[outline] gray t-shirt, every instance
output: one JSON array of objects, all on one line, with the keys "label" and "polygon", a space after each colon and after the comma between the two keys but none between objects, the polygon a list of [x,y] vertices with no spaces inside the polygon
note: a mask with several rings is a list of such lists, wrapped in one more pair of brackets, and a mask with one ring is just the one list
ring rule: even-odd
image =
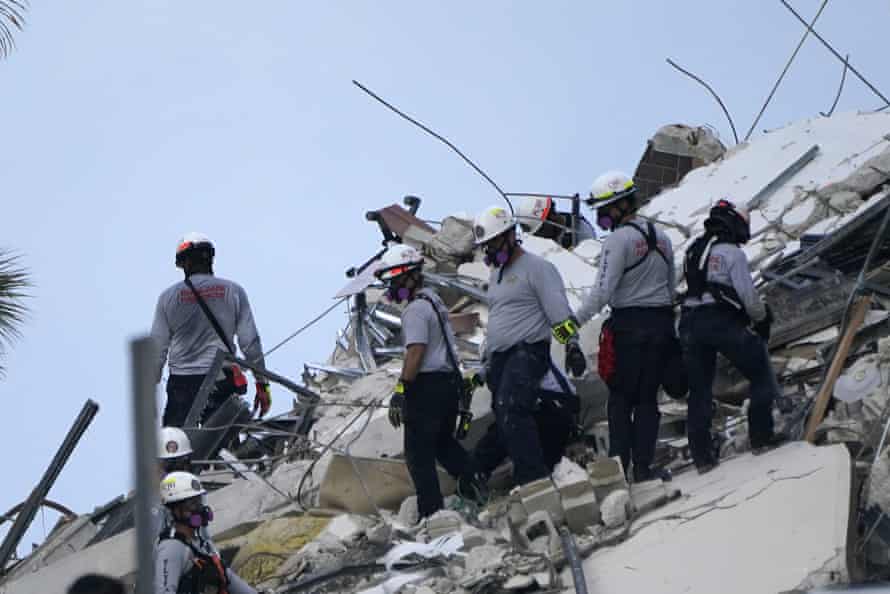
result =
[{"label": "gray t-shirt", "polygon": [[[586,323],[607,304],[613,308],[636,307],[657,307],[673,305],[675,286],[675,272],[673,262],[673,248],[667,235],[656,226],[656,243],[665,256],[667,261],[656,250],[648,251],[647,238],[631,225],[623,225],[606,238],[603,247],[596,281],[593,288],[585,294],[582,304],[576,315],[581,324]],[[648,229],[648,222],[638,217],[631,221],[646,233]],[[624,271],[644,259],[642,263],[628,272]]]},{"label": "gray t-shirt", "polygon": [[[418,296],[407,305],[402,315],[402,330],[403,340],[406,347],[413,344],[424,344],[426,348],[419,372],[437,372],[454,370],[449,357],[445,340],[442,334],[441,327],[431,302]],[[455,357],[457,352],[455,338],[449,321],[447,309],[438,294],[428,288],[424,288],[419,291],[419,295],[423,295],[435,303],[436,308],[442,317],[447,333],[447,340]]]},{"label": "gray t-shirt", "polygon": [[[192,567],[195,556],[191,549],[185,543],[173,538],[166,538],[159,541],[156,549],[155,572],[155,594],[176,594],[180,580]],[[229,582],[228,590],[230,594],[257,594],[256,590],[249,585],[230,569],[226,569]],[[196,548],[206,554],[214,555],[214,550],[208,541],[196,539],[191,542]]]},{"label": "gray t-shirt", "polygon": [[[728,243],[717,243],[711,249],[707,264],[707,280],[713,282],[733,287],[738,294],[749,317],[754,321],[760,321],[767,315],[764,304],[754,285],[749,269],[747,258],[741,248],[736,245]],[[710,293],[705,292],[701,299],[690,297],[686,299],[684,305],[688,307],[696,307],[703,304],[711,304],[716,301]]]},{"label": "gray t-shirt", "polygon": [[[184,282],[180,281],[164,291],[158,299],[151,334],[160,349],[156,377],[160,379],[164,363],[168,359],[170,373],[177,375],[202,375],[207,373],[218,349],[227,349],[197,302],[193,292]],[[234,338],[237,334],[237,343],[247,359],[264,365],[262,346],[245,290],[234,282],[207,274],[193,274],[190,279],[213,313],[230,343],[235,346]]]},{"label": "gray t-shirt", "polygon": [[570,317],[572,313],[566,295],[563,280],[555,266],[544,258],[524,250],[519,257],[503,271],[503,278],[498,282],[501,271],[498,267],[492,269],[487,294],[489,309],[486,342],[487,353],[501,352],[521,343],[532,343],[550,340],[552,327]]}]

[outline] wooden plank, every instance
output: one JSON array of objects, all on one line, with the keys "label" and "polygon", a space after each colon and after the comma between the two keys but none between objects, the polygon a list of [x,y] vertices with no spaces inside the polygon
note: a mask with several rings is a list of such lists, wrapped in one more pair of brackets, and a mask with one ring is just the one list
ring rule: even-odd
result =
[{"label": "wooden plank", "polygon": [[856,333],[863,322],[871,304],[872,296],[868,295],[857,299],[853,306],[849,323],[843,334],[823,384],[815,399],[814,406],[809,419],[804,439],[812,443],[817,429],[823,418],[836,381],[840,374]]}]

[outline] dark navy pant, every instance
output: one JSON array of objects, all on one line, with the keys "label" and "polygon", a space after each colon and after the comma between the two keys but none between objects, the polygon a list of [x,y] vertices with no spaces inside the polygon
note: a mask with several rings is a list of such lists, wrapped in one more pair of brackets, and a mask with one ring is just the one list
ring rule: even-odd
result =
[{"label": "dark navy pant", "polygon": [[419,516],[424,519],[443,508],[443,498],[436,468],[437,460],[448,473],[457,478],[468,470],[468,455],[454,436],[456,425],[461,384],[460,379],[454,372],[441,373],[421,373],[411,385],[410,391],[405,398],[404,448],[407,466],[416,490]]},{"label": "dark navy pant", "polygon": [[689,376],[690,391],[688,402],[688,434],[690,449],[694,460],[697,464],[714,462],[710,430],[714,410],[712,388],[715,376],[717,352],[727,358],[750,382],[749,433],[752,448],[764,444],[773,434],[772,404],[780,391],[771,365],[766,344],[761,337],[751,330],[740,316],[725,306],[707,305],[684,310],[681,318],[680,335]]},{"label": "dark navy pant", "polygon": [[609,320],[614,337],[614,348],[616,360],[616,369],[609,383],[608,416],[610,449],[609,456],[619,456],[626,470],[633,461],[634,480],[648,480],[651,476],[651,468],[654,458],[660,420],[657,397],[674,335],[674,315],[671,307],[633,308],[614,309]]}]

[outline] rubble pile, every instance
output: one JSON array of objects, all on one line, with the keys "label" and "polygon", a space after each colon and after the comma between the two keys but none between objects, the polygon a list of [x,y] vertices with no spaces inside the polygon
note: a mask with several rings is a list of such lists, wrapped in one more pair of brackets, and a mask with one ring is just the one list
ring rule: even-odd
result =
[{"label": "rubble pile", "polygon": [[[853,334],[828,412],[812,444],[792,443],[759,457],[748,452],[745,415],[747,384],[726,365],[719,367],[714,391],[720,401],[715,421],[723,463],[707,476],[691,473],[683,402],[663,396],[658,458],[665,479],[629,485],[620,461],[607,456],[606,387],[593,369],[583,378],[570,378],[581,399],[582,435],[550,477],[512,489],[509,463],[494,473],[491,501],[480,507],[458,496],[454,479],[439,472],[447,509],[419,522],[413,486],[403,459],[401,432],[389,426],[385,404],[402,367],[401,308],[384,300],[374,278],[375,256],[348,272],[349,282],[335,296],[348,302],[348,318],[326,362],[304,364],[302,382],[318,399],[299,398],[292,413],[248,429],[238,454],[248,471],[213,466],[206,477],[219,483],[208,499],[217,516],[209,528],[223,555],[238,573],[260,588],[282,592],[448,593],[560,591],[581,571],[592,591],[747,592],[804,590],[890,573],[890,441],[886,434],[890,405],[890,245],[879,233],[890,202],[890,114],[852,113],[798,122],[727,150],[707,129],[675,125],[662,128],[648,144],[636,174],[653,198],[641,214],[663,225],[673,243],[681,292],[683,251],[700,232],[712,201],[724,197],[750,208],[752,239],[744,248],[777,321],[769,344],[773,364],[785,395],[775,414],[778,424],[799,435],[843,335],[853,293],[867,286],[874,296],[864,322]],[[424,274],[447,305],[463,363],[471,369],[479,365],[487,318],[484,294],[489,272],[474,252],[470,216],[454,213],[436,230],[416,216],[421,200],[409,196],[405,203],[366,213],[387,241],[407,242],[424,253]],[[0,594],[63,590],[76,575],[93,570],[133,580],[133,525],[126,522],[127,498],[57,528],[37,551],[8,570]],[[572,308],[595,279],[601,243],[587,239],[569,251],[549,240],[525,236],[523,247],[550,260],[563,276]],[[490,393],[481,387],[472,398],[474,421],[463,446],[471,448],[491,425]],[[596,359],[600,319],[581,329],[582,350]],[[553,360],[563,360],[562,346],[553,345]],[[869,271],[862,269],[874,243]]]}]

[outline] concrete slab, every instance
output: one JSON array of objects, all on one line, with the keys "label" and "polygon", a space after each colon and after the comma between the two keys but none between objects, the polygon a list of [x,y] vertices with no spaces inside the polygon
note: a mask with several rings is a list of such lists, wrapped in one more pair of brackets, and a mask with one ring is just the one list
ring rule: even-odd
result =
[{"label": "concrete slab", "polygon": [[676,476],[674,482],[685,496],[634,521],[627,542],[595,552],[584,563],[589,589],[598,593],[658,591],[662,594],[689,592],[718,592],[725,593],[778,592],[817,587],[848,580],[847,547],[852,475],[849,455],[843,446],[816,447],[797,441],[761,456],[746,455],[727,461],[706,476],[691,471]]},{"label": "concrete slab", "polygon": [[[416,492],[404,461],[400,460],[354,457],[355,464],[368,490],[375,499],[377,506],[390,510],[397,511],[404,500]],[[318,503],[321,507],[346,510],[355,513],[374,513],[374,507],[367,497],[354,467],[347,457],[335,453],[332,458],[321,484]],[[439,469],[440,486],[444,495],[449,495],[455,492],[456,483],[447,473]]]}]

